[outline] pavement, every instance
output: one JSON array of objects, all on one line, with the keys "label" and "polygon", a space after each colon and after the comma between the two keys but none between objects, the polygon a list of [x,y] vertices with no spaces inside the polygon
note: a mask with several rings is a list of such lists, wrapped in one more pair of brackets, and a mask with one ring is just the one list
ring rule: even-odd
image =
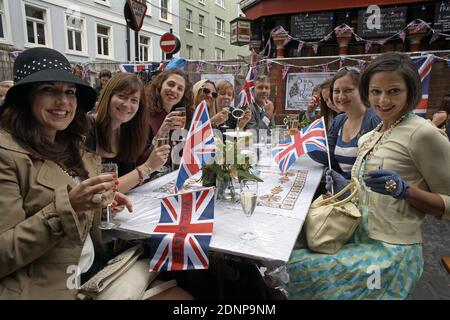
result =
[{"label": "pavement", "polygon": [[450,275],[444,267],[441,261],[442,256],[450,256],[450,220],[438,220],[430,216],[427,216],[422,227],[423,239],[424,271],[420,280],[413,291],[409,296],[409,300],[450,300]]}]

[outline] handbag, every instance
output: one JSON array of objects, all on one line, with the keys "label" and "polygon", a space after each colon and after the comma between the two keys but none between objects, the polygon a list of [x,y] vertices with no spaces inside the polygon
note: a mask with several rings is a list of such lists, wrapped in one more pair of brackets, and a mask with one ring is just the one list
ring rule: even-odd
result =
[{"label": "handbag", "polygon": [[81,286],[78,293],[77,298],[81,300],[137,300],[146,299],[161,292],[177,285],[176,281],[163,282],[152,288],[146,291],[149,285],[159,274],[158,272],[149,272],[149,259],[138,259],[144,252],[142,245],[137,245],[128,249],[109,261],[105,267]]},{"label": "handbag", "polygon": [[[350,238],[359,224],[362,216],[356,205],[352,202],[357,199],[360,188],[358,180],[354,177],[345,188],[331,197],[325,198],[323,194],[312,203],[308,212],[305,222],[305,227],[307,243],[310,250],[321,253],[333,254],[337,252]],[[351,189],[353,189],[349,196],[342,200],[338,198],[343,195]]]}]

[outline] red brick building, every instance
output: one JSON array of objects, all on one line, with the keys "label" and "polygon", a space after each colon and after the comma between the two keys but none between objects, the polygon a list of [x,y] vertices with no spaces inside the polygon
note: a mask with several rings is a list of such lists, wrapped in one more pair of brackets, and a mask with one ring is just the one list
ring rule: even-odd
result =
[{"label": "red brick building", "polygon": [[[370,61],[373,55],[388,51],[423,52],[428,52],[445,59],[449,59],[450,49],[450,32],[450,1],[378,0],[376,3],[380,12],[368,7],[375,3],[367,0],[324,0],[308,1],[242,0],[241,9],[252,22],[252,40],[250,45],[254,53],[254,59],[259,59],[263,56],[279,62],[300,66],[315,65],[330,62],[340,56],[351,57]],[[450,92],[450,68],[446,60],[436,59],[433,65],[430,87],[428,117],[440,106],[443,96]],[[287,113],[284,109],[285,101],[285,82],[282,78],[282,66],[275,64],[270,75],[273,82],[273,96],[278,114]],[[271,36],[272,29],[280,26],[286,31]],[[346,24],[351,30],[335,30],[335,28]],[[329,66],[331,70],[338,70],[339,64]],[[290,58],[292,59],[278,60],[281,58]],[[267,44],[270,40],[270,50]]]}]

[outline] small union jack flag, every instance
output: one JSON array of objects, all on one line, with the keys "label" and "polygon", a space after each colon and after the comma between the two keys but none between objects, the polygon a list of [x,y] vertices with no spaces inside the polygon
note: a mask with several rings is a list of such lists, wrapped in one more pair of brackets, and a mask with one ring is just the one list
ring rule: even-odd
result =
[{"label": "small union jack flag", "polygon": [[242,109],[245,106],[251,107],[250,106],[254,101],[254,97],[253,93],[254,87],[254,78],[253,67],[250,67],[248,72],[244,83],[239,94],[239,99],[238,97],[239,105]]},{"label": "small union jack flag", "polygon": [[170,196],[162,199],[160,220],[152,234],[150,243],[152,256],[150,263],[150,272],[169,271],[174,271],[196,269],[207,269],[209,265],[208,252],[210,242],[213,230],[214,212],[214,189],[210,188],[198,191]]},{"label": "small union jack flag", "polygon": [[224,72],[224,65],[220,64],[216,64],[214,65],[215,71],[216,73],[220,74]]},{"label": "small union jack flag", "polygon": [[413,58],[413,61],[418,65],[418,69],[422,84],[422,98],[421,100],[414,110],[414,113],[423,117],[425,116],[427,111],[428,105],[428,97],[429,89],[430,75],[434,59],[434,57],[432,54]]},{"label": "small union jack flag", "polygon": [[195,174],[210,161],[214,158],[216,149],[212,127],[209,117],[207,103],[203,100],[197,107],[194,112],[190,128],[186,139],[186,143],[184,147],[182,157],[176,182],[176,191],[180,190],[187,179]]},{"label": "small union jack flag", "polygon": [[286,173],[291,165],[303,154],[313,151],[326,151],[328,150],[326,138],[325,125],[324,125],[323,117],[316,120],[306,127],[292,135],[285,141],[276,146],[272,151],[272,155],[274,156],[276,162],[283,173]]}]

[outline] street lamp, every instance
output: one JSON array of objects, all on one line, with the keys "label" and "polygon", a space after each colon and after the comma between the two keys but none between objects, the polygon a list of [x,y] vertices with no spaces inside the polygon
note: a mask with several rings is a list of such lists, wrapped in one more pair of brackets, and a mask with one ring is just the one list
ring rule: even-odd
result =
[{"label": "street lamp", "polygon": [[248,45],[250,42],[251,30],[251,20],[247,18],[241,16],[237,18],[236,18],[230,22],[230,28],[231,32],[230,39],[230,43],[233,45],[239,46]]}]

